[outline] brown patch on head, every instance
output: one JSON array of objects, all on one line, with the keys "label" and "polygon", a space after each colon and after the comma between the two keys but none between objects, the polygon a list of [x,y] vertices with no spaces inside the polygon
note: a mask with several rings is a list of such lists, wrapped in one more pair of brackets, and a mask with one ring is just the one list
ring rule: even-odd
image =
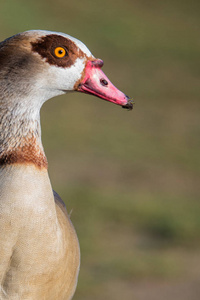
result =
[{"label": "brown patch on head", "polygon": [[[50,34],[39,39],[39,41],[34,42],[30,43],[32,44],[32,50],[37,53],[41,55],[41,57],[46,59],[46,60],[49,64],[58,66],[59,67],[67,68],[73,65],[75,61],[78,57],[81,58],[86,57],[86,54],[78,47],[77,47],[75,43],[69,39],[59,35],[54,34]],[[57,47],[61,47],[65,49],[66,50],[66,54],[64,57],[60,58],[56,57],[55,52],[54,52]]]},{"label": "brown patch on head", "polygon": [[0,165],[5,166],[5,165],[18,164],[33,164],[40,169],[44,168],[47,169],[48,165],[46,157],[44,153],[38,145],[35,138],[24,140],[24,144],[17,148],[15,148],[6,152],[3,152],[0,156]]},{"label": "brown patch on head", "polygon": [[31,87],[33,83],[38,77],[38,73],[43,71],[45,67],[45,63],[40,60],[32,51],[32,47],[30,43],[30,36],[23,34],[18,34],[12,37],[11,37],[0,43],[0,80],[1,84],[0,86],[1,90],[0,95],[0,101],[4,98],[9,100],[15,93],[18,97],[25,96],[26,92],[28,94]]}]

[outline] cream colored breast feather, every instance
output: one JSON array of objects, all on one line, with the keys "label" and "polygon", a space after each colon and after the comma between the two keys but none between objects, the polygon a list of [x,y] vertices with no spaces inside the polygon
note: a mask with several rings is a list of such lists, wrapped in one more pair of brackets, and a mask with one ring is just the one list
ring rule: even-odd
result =
[{"label": "cream colored breast feather", "polygon": [[132,101],[113,85],[102,71],[103,61],[95,58],[84,44],[78,40],[66,34],[47,31],[34,30],[18,34],[0,43],[0,229],[0,300],[67,300],[72,298],[76,287],[80,261],[79,246],[77,236],[69,218],[64,204],[60,198],[52,189],[47,170],[47,161],[41,141],[40,116],[40,108],[45,101],[52,97],[73,91],[88,93],[122,106],[123,108],[132,109]]}]

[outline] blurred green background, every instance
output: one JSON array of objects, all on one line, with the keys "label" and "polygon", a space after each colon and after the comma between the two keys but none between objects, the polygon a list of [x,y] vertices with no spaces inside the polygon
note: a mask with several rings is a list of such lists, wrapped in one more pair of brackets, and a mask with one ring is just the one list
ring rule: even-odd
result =
[{"label": "blurred green background", "polygon": [[134,99],[136,103],[132,112],[127,112],[119,107],[90,96],[76,93],[63,96],[50,101],[43,106],[41,114],[43,142],[49,163],[49,172],[53,187],[59,193],[66,203],[79,238],[82,258],[78,287],[74,299],[89,300],[111,299],[144,300],[176,300],[200,300],[200,142],[199,59],[200,41],[199,37],[200,13],[200,1],[194,1],[100,0],[73,1],[31,0],[0,0],[0,40],[19,32],[31,29],[44,29],[64,32],[76,37],[85,43],[96,57],[102,58],[105,64],[103,70],[116,86]]}]

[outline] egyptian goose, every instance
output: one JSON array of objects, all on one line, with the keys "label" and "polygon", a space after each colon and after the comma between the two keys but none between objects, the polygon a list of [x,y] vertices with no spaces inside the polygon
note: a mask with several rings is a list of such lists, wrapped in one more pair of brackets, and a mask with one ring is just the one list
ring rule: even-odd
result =
[{"label": "egyptian goose", "polygon": [[45,156],[41,140],[40,117],[40,108],[45,101],[52,97],[72,91],[77,91],[95,95],[105,100],[118,104],[127,109],[132,109],[132,101],[116,88],[109,80],[102,71],[103,61],[95,58],[84,44],[78,40],[68,35],[49,31],[34,30],[21,33],[11,37],[0,43],[0,229],[0,300],[67,300],[72,298],[76,287],[80,261],[79,244],[75,231],[62,200],[52,189],[47,170],[47,160]]}]

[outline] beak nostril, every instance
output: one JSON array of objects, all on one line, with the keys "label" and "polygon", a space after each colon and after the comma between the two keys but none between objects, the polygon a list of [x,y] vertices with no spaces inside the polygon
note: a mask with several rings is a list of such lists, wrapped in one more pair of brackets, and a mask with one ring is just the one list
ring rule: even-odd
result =
[{"label": "beak nostril", "polygon": [[102,78],[101,80],[100,78],[100,81],[101,85],[106,86],[108,85],[108,81]]}]

